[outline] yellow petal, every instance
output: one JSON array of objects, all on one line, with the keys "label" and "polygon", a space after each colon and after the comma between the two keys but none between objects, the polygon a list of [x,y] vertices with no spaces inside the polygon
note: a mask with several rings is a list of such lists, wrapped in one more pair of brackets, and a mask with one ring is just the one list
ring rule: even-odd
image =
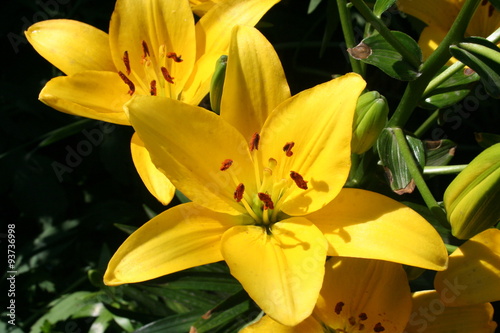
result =
[{"label": "yellow petal", "polygon": [[303,218],[292,218],[277,223],[272,227],[271,234],[267,234],[264,228],[257,226],[236,226],[230,229],[223,235],[221,246],[223,256],[231,270],[231,274],[238,279],[250,296],[266,314],[282,324],[290,326],[296,325],[310,315],[316,302],[323,279],[327,245],[323,236],[319,230],[307,220]]},{"label": "yellow petal", "polygon": [[466,32],[468,36],[474,36],[487,37],[500,27],[500,11],[494,7],[494,5],[490,2],[482,1],[479,6],[471,20],[467,28]]},{"label": "yellow petal", "polygon": [[163,173],[156,168],[152,161],[149,153],[141,140],[135,132],[131,141],[131,152],[134,164],[142,180],[148,189],[163,205],[167,205],[172,199],[175,193],[175,187]]},{"label": "yellow petal", "polygon": [[73,74],[87,70],[114,71],[116,70],[111,57],[108,35],[104,32],[87,24],[77,21],[61,19],[38,22],[29,27],[25,34],[28,40],[38,53],[67,75]]},{"label": "yellow petal", "polygon": [[307,318],[302,322],[295,326],[285,326],[274,320],[268,316],[263,316],[259,321],[251,325],[246,327],[239,331],[239,333],[324,333],[323,326],[316,320],[311,316]]},{"label": "yellow petal", "polygon": [[392,199],[376,193],[358,189],[343,189],[338,196],[329,205],[318,211],[307,216],[325,235],[330,244],[329,255],[375,259],[390,261],[435,270],[442,270],[446,268],[447,262],[447,251],[441,238],[434,228],[422,217],[410,208]]},{"label": "yellow petal", "polygon": [[494,333],[497,325],[492,319],[493,313],[493,308],[490,303],[485,303],[468,306],[458,307],[446,307],[446,303],[441,299],[439,293],[433,290],[413,293],[413,310],[408,324],[404,332],[409,333],[418,333],[422,332],[429,333]]},{"label": "yellow petal", "polygon": [[321,322],[330,328],[340,332],[344,329],[348,332],[355,331],[380,332],[381,327],[386,332],[402,332],[408,320],[412,306],[411,294],[406,274],[401,265],[389,262],[375,260],[354,258],[332,258],[327,262],[324,283],[313,315]]},{"label": "yellow petal", "polygon": [[278,0],[228,0],[221,1],[210,9],[196,24],[196,39],[197,53],[196,57],[197,61],[195,70],[192,74],[183,94],[186,98],[186,102],[192,104],[198,104],[201,100],[209,91],[210,80],[213,73],[216,61],[222,54],[227,54],[230,41],[232,28],[237,25],[243,25],[254,26],[261,18]]},{"label": "yellow petal", "polygon": [[[352,124],[357,98],[365,86],[365,81],[357,74],[351,73],[304,91],[280,104],[267,120],[262,130],[259,151],[262,161],[267,161],[272,157],[285,164],[280,167],[282,179],[290,179],[290,170],[298,173],[307,181],[308,189],[304,190],[295,186],[283,205],[282,210],[289,215],[303,215],[318,210],[332,200],[338,193],[346,181],[350,167],[350,144],[352,133]],[[288,142],[294,142],[293,153],[292,157],[286,157],[283,148]]]},{"label": "yellow petal", "polygon": [[281,63],[273,47],[257,29],[243,26],[239,26],[234,29],[230,48],[222,99],[221,116],[240,131],[248,141],[254,133],[260,131],[268,116],[278,104],[290,97],[290,92]]},{"label": "yellow petal", "polygon": [[[422,50],[423,58],[426,59],[434,52],[447,34],[447,30],[443,30],[443,29],[437,26],[430,26],[425,28],[424,28],[420,36],[418,43]],[[450,65],[457,61],[455,58],[451,58],[446,65]]]},{"label": "yellow petal", "polygon": [[185,269],[219,261],[223,259],[220,250],[220,241],[223,233],[234,224],[245,223],[245,216],[233,216],[225,214],[216,213],[193,203],[179,205],[160,214],[142,226],[126,239],[110,260],[103,281],[108,285],[117,285],[148,280]]},{"label": "yellow petal", "polygon": [[[161,78],[151,77],[151,72],[155,71],[159,76],[162,65],[167,68],[175,83],[169,87],[173,90],[170,97],[177,98],[190,74],[194,65],[196,52],[194,22],[193,14],[187,1],[171,1],[149,0],[145,1],[127,0],[117,0],[110,24],[110,42],[113,59],[117,68],[125,73],[126,69],[123,59],[124,52],[127,51],[132,72],[131,80],[135,82],[144,81],[149,87],[149,82],[153,79],[165,81]],[[148,76],[144,69],[146,68],[142,62],[144,52],[142,42],[147,44],[151,59]],[[170,59],[161,58],[161,53],[174,52],[184,60],[177,64]],[[164,50],[160,51],[161,44],[165,46]]]},{"label": "yellow petal", "polygon": [[123,111],[123,106],[130,98],[127,85],[121,80],[117,73],[98,71],[85,71],[69,76],[63,76],[54,78],[47,83],[40,93],[39,98],[42,102],[59,111],[75,115],[104,121],[118,124],[129,125],[128,119]]},{"label": "yellow petal", "polygon": [[453,306],[460,306],[500,300],[500,230],[496,229],[487,229],[469,240],[463,244],[454,252],[450,256],[448,269],[436,275],[434,284],[437,291],[446,296],[448,305]]},{"label": "yellow petal", "polygon": [[[136,96],[126,107],[131,122],[150,154],[153,162],[182,193],[195,202],[217,211],[232,213],[245,212],[244,208],[234,200],[234,192],[239,183],[245,184],[246,190],[256,193],[255,182],[253,167],[248,150],[248,145],[238,131],[228,124],[219,116],[204,109],[167,98],[147,96]],[[221,171],[220,167],[227,158],[235,161],[229,170]]]},{"label": "yellow petal", "polygon": [[405,13],[413,16],[424,22],[429,26],[437,26],[446,31],[450,29],[462,5],[455,1],[449,1],[421,0],[417,1],[411,0],[398,0],[397,5],[399,10]]}]

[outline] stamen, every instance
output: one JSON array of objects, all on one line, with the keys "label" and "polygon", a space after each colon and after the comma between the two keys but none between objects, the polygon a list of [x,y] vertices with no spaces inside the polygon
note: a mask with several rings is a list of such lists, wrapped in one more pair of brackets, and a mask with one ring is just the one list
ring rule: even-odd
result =
[{"label": "stamen", "polygon": [[349,317],[349,318],[348,320],[350,325],[353,326],[356,324],[356,321],[354,317]]},{"label": "stamen", "polygon": [[338,302],[336,305],[334,310],[337,315],[339,315],[341,312],[344,305],[344,302]]},{"label": "stamen", "polygon": [[170,76],[170,75],[166,67],[161,67],[161,71],[165,80],[170,83],[173,84],[174,82],[173,80],[174,78]]},{"label": "stamen", "polygon": [[143,40],[142,42],[143,54],[143,58],[145,58],[149,56],[150,56],[149,49],[147,44],[146,41]]},{"label": "stamen", "polygon": [[131,71],[130,63],[129,58],[128,51],[125,51],[123,57],[123,61],[125,65],[126,69],[127,75],[130,75]]},{"label": "stamen", "polygon": [[132,96],[135,91],[135,86],[133,82],[124,74],[120,71],[118,73],[121,79],[129,86],[129,90],[128,94]]},{"label": "stamen", "polygon": [[152,80],[150,84],[150,92],[151,96],[157,96],[156,80]]},{"label": "stamen", "polygon": [[290,175],[291,177],[295,182],[298,187],[302,189],[307,190],[308,188],[307,183],[300,174],[294,171],[290,171]]},{"label": "stamen", "polygon": [[249,147],[250,151],[257,150],[258,150],[258,147],[260,139],[260,136],[256,131],[252,136],[251,140],[250,138]]},{"label": "stamen", "polygon": [[381,332],[385,331],[385,329],[380,322],[376,324],[373,329],[375,333],[376,332]]},{"label": "stamen", "polygon": [[222,163],[222,166],[220,168],[221,171],[225,171],[225,170],[229,169],[229,167],[233,164],[233,160],[229,159],[225,159]]},{"label": "stamen", "polygon": [[274,204],[271,198],[268,194],[260,192],[259,194],[258,192],[258,196],[261,201],[263,201],[264,205],[264,210],[270,209],[274,209]]},{"label": "stamen", "polygon": [[240,183],[237,187],[234,193],[234,199],[237,201],[235,202],[240,202],[242,200],[245,188],[244,184],[242,183]]},{"label": "stamen", "polygon": [[285,152],[287,157],[291,157],[293,154],[293,153],[291,149],[294,147],[295,143],[293,142],[287,142],[283,148],[284,153]]},{"label": "stamen", "polygon": [[492,17],[494,12],[495,12],[495,9],[493,5],[491,4],[490,3],[488,10],[488,17]]},{"label": "stamen", "polygon": [[167,58],[170,58],[174,60],[174,62],[177,62],[178,63],[183,61],[183,58],[182,60],[181,55],[177,56],[178,55],[174,52],[168,52],[167,54]]},{"label": "stamen", "polygon": [[368,318],[366,314],[366,313],[360,313],[358,317],[359,317],[360,321],[368,320],[366,319]]},{"label": "stamen", "polygon": [[365,326],[364,324],[360,323],[358,326],[358,330],[360,331],[364,330]]}]

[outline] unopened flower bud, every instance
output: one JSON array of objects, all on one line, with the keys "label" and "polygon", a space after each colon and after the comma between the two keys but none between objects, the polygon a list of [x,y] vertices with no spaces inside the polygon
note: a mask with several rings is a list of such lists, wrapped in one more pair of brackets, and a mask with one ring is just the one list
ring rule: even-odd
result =
[{"label": "unopened flower bud", "polygon": [[359,97],[354,118],[353,127],[353,135],[351,145],[351,149],[353,153],[360,154],[364,153],[373,146],[383,128],[386,126],[389,109],[386,99],[376,91],[371,91],[365,93]]},{"label": "unopened flower bud", "polygon": [[497,223],[500,217],[500,144],[495,144],[478,155],[452,182],[445,191],[444,198],[444,205],[447,212],[447,216],[452,228],[452,234],[459,239],[468,239]]},{"label": "unopened flower bud", "polygon": [[214,73],[212,77],[210,88],[210,102],[212,110],[217,114],[220,114],[220,107],[223,88],[228,57],[225,55],[223,55],[217,60]]}]

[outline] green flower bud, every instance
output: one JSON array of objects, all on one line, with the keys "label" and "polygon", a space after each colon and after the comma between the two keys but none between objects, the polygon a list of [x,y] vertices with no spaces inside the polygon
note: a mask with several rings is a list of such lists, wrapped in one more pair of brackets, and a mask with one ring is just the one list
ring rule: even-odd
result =
[{"label": "green flower bud", "polygon": [[452,234],[459,239],[468,239],[494,225],[500,220],[500,144],[495,144],[478,155],[452,182],[445,191],[444,198],[444,205],[447,212],[447,216],[452,228]]},{"label": "green flower bud", "polygon": [[353,135],[351,145],[352,152],[358,154],[362,154],[372,147],[376,141],[380,133],[387,123],[389,108],[386,99],[376,91],[371,91],[363,94],[359,97],[353,124]]},{"label": "green flower bud", "polygon": [[210,88],[210,102],[212,110],[213,111],[218,114],[220,114],[220,107],[223,88],[228,57],[225,55],[223,55],[217,60],[214,73],[212,77]]}]

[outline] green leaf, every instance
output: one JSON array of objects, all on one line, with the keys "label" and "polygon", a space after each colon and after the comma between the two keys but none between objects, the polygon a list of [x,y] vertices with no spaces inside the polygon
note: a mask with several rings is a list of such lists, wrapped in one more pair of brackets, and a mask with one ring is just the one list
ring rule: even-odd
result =
[{"label": "green leaf", "polygon": [[469,37],[463,42],[450,46],[450,51],[453,56],[463,63],[470,67],[480,75],[480,79],[489,95],[495,98],[500,98],[500,49],[493,43],[483,38],[477,37]]},{"label": "green leaf", "polygon": [[447,139],[442,140],[434,141],[424,141],[425,152],[426,158],[425,166],[441,166],[446,165],[450,162],[454,155],[456,147],[456,143]]},{"label": "green leaf", "polygon": [[317,7],[322,1],[323,0],[310,0],[307,12],[307,14],[311,14]]},{"label": "green leaf", "polygon": [[[480,78],[478,74],[469,70],[462,70],[455,73],[444,82],[435,88],[425,99],[420,102],[421,107],[433,110],[440,108],[444,108],[455,104],[467,96],[470,92],[474,83],[478,81]],[[440,72],[444,71],[448,66],[444,66]]]},{"label": "green leaf", "polygon": [[[404,61],[403,56],[386,41],[379,33],[366,38],[359,44],[355,47],[347,50],[352,57],[363,62],[377,67],[393,78],[405,81],[415,80],[420,74],[417,68]],[[421,50],[417,43],[410,36],[398,31],[390,31],[406,48],[416,55],[421,61],[422,57]]]},{"label": "green leaf", "polygon": [[390,8],[396,1],[397,0],[377,0],[374,6],[373,12],[376,16],[380,18],[383,13],[384,12]]},{"label": "green leaf", "polygon": [[40,147],[44,147],[61,140],[66,138],[77,133],[79,133],[83,130],[89,127],[89,122],[95,122],[95,120],[89,119],[82,119],[70,124],[60,128],[47,133],[42,136],[43,140],[37,145]]},{"label": "green leaf", "polygon": [[[392,190],[397,194],[412,193],[415,187],[415,185],[399,147],[394,132],[392,128],[385,128],[380,135],[377,144],[377,148],[382,165],[384,166],[385,172]],[[418,164],[422,169],[425,164],[425,151],[422,141],[409,135],[405,135],[406,139]]]},{"label": "green leaf", "polygon": [[495,144],[500,143],[500,135],[496,134],[488,133],[474,133],[476,141],[481,147],[486,149],[487,148]]},{"label": "green leaf", "polygon": [[229,274],[224,273],[194,272],[182,272],[171,274],[166,277],[169,281],[162,285],[171,289],[198,290],[213,291],[233,293],[242,289],[241,284]]},{"label": "green leaf", "polygon": [[166,317],[148,324],[133,332],[136,333],[163,333],[167,332],[172,333],[184,333],[189,332],[192,325],[198,318],[204,314],[200,311],[197,311],[184,314],[179,314]]}]

